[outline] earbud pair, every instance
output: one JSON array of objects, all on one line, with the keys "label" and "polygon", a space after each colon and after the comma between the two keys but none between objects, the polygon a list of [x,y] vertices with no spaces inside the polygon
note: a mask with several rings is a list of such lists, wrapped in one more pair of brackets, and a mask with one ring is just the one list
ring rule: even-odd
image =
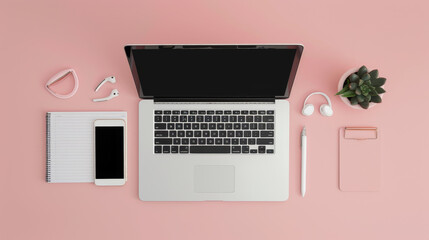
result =
[{"label": "earbud pair", "polygon": [[[98,102],[105,101],[112,99],[118,96],[119,96],[119,91],[117,89],[113,89],[110,95],[106,97],[97,99],[93,99],[94,102]],[[96,87],[95,92],[96,92],[100,89],[102,85],[107,82],[111,82],[112,84],[116,83],[116,81],[115,77],[111,76],[106,78]]]},{"label": "earbud pair", "polygon": [[329,98],[325,93],[319,92],[314,92],[307,96],[307,97],[304,102],[304,105],[302,110],[302,114],[305,116],[309,116],[313,114],[314,110],[314,105],[310,104],[306,104],[307,100],[313,95],[320,95],[324,96],[328,103],[329,104],[322,104],[320,107],[320,111],[321,115],[326,116],[331,116],[333,115],[333,111],[331,102]]}]

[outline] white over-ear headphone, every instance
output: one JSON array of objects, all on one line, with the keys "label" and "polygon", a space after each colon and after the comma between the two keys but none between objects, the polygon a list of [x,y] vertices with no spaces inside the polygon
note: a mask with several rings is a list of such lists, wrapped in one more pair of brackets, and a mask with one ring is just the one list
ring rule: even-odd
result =
[{"label": "white over-ear headphone", "polygon": [[119,96],[119,91],[117,89],[113,89],[110,95],[104,98],[94,99],[92,100],[95,102],[97,102],[106,101],[116,97]]},{"label": "white over-ear headphone", "polygon": [[314,92],[307,96],[307,97],[304,102],[304,105],[302,110],[302,114],[305,116],[309,116],[313,114],[314,110],[314,106],[311,104],[306,104],[307,100],[313,95],[321,95],[325,97],[328,103],[329,104],[322,104],[320,107],[320,111],[321,115],[326,116],[331,116],[333,115],[333,111],[331,102],[329,98],[325,93],[319,92]]}]

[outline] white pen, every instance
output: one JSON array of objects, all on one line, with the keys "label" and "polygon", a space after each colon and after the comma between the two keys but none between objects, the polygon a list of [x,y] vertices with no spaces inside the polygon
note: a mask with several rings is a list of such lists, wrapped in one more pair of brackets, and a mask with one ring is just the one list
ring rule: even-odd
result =
[{"label": "white pen", "polygon": [[304,127],[301,133],[301,176],[301,193],[303,198],[306,192],[306,170],[307,152],[307,145],[306,128]]}]

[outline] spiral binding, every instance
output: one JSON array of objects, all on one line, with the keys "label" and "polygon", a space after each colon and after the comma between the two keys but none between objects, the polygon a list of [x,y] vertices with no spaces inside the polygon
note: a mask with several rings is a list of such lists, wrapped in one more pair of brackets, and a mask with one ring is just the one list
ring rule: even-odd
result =
[{"label": "spiral binding", "polygon": [[51,182],[51,162],[50,143],[50,113],[47,113],[46,116],[46,180],[47,182]]}]

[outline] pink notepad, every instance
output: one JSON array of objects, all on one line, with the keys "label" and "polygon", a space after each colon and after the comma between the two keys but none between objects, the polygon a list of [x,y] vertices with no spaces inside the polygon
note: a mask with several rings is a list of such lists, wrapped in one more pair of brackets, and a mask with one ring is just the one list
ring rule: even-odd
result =
[{"label": "pink notepad", "polygon": [[348,127],[344,128],[341,128],[339,134],[340,141],[339,152],[339,166],[340,170],[339,185],[340,190],[345,191],[379,191],[380,187],[380,165],[381,161],[380,156],[380,136],[377,128],[371,127]]}]

